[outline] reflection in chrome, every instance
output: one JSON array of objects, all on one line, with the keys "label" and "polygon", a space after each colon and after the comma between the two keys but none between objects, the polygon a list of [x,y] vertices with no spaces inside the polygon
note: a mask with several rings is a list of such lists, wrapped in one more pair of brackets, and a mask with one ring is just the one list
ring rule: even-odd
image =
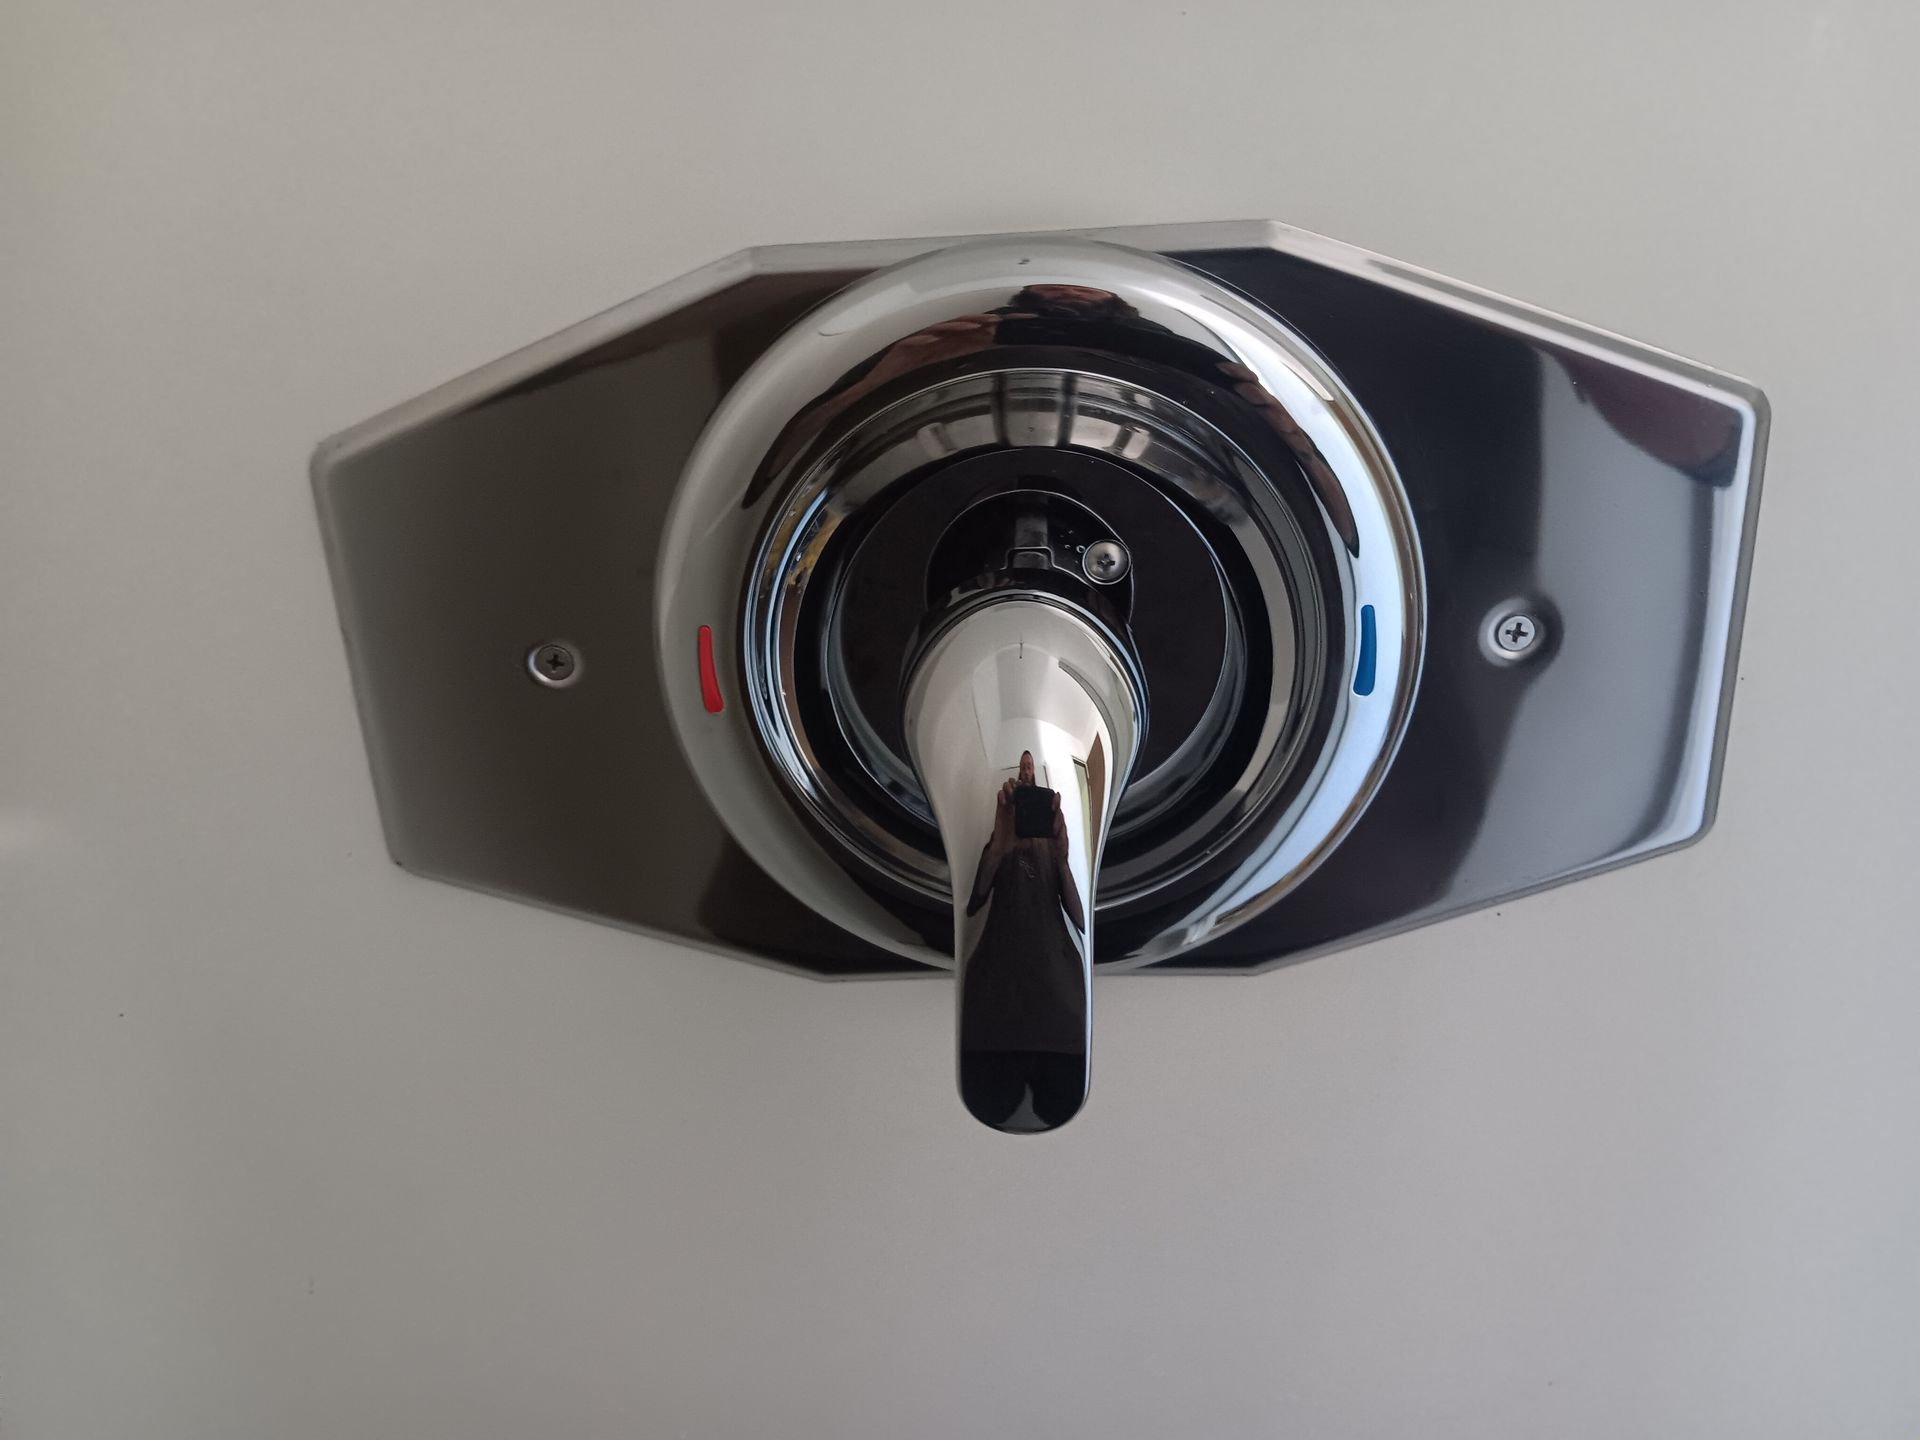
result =
[{"label": "reflection in chrome", "polygon": [[953,909],[959,992],[958,1061],[961,1096],[975,1117],[1002,1130],[1037,1131],[1065,1124],[1085,1101],[1089,1071],[1092,900],[1108,825],[1144,731],[1145,709],[1128,667],[1103,635],[1075,613],[1038,596],[990,599],[964,611],[931,641],[908,683],[907,736],[954,874]]}]

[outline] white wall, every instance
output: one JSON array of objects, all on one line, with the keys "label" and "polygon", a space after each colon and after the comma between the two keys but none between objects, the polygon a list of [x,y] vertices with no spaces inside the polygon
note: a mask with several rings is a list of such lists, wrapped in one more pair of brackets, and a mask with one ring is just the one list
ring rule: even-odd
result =
[{"label": "white wall", "polygon": [[[1919,24],[1906,1],[1474,6],[950,3],[694,5],[12,0],[0,12],[0,1433],[13,1440],[84,1437],[1117,1436],[1912,1436],[1920,1423],[1920,979],[1915,912],[1916,273]],[[1011,1143],[968,1121],[952,1093],[942,984],[814,985],[407,877],[385,860],[303,468],[318,437],[746,242],[1246,216],[1278,217],[1523,297],[1755,378],[1772,394],[1776,427],[1720,827],[1683,855],[1258,980],[1103,981],[1094,1104],[1057,1138]]]}]

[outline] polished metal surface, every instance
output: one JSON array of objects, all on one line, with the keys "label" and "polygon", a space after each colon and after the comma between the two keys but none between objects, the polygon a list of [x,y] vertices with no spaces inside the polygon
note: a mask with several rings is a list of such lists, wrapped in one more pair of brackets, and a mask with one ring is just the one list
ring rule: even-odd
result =
[{"label": "polished metal surface", "polygon": [[957,1068],[961,1095],[975,1117],[1000,1130],[1027,1132],[1054,1128],[1072,1118],[1086,1098],[1090,1072],[1092,933],[1106,832],[1137,753],[1147,718],[1132,670],[1108,638],[1075,611],[1040,594],[975,600],[930,640],[907,685],[905,728],[912,760],[930,802],[952,873],[953,950],[958,972]]},{"label": "polished metal surface", "polygon": [[[1249,580],[1238,606],[1269,634],[1270,693],[1246,699],[1265,718],[1240,771],[1206,808],[1111,874],[1102,896],[1135,912],[1110,929],[1104,958],[1151,964],[1251,918],[1311,873],[1363,813],[1388,768],[1412,708],[1422,654],[1425,597],[1415,526],[1393,465],[1362,408],[1308,344],[1274,316],[1196,270],[1149,253],[1070,237],[1024,236],[939,249],[850,286],[773,342],[727,396],[685,466],[660,545],[656,638],[664,674],[686,673],[702,626],[738,647],[725,663],[749,703],[716,716],[670,685],[667,707],[694,774],[729,830],[776,880],[842,928],[911,959],[947,963],[927,940],[922,910],[956,888],[940,853],[845,784],[806,717],[805,652],[818,642],[808,600],[854,523],[927,469],[1006,450],[1112,457],[1152,476],[1231,536]],[[891,800],[911,812],[914,797],[897,786]]]},{"label": "polished metal surface", "polygon": [[[1252,920],[1142,973],[1253,971],[1592,873],[1696,839],[1710,823],[1717,794],[1766,432],[1766,401],[1752,386],[1699,365],[1322,237],[1266,223],[1136,228],[1101,236],[1172,257],[1285,320],[1364,408],[1396,462],[1419,528],[1428,602],[1427,662],[1400,753],[1362,820],[1308,879]],[[694,779],[666,718],[667,691],[699,700],[697,662],[655,666],[653,564],[669,495],[701,429],[741,374],[792,322],[859,277],[952,241],[902,240],[761,249],[728,259],[508,357],[325,443],[314,458],[315,487],[389,850],[409,870],[822,977],[935,973],[821,920],[741,852]],[[530,646],[560,634],[590,657],[581,682],[557,693],[529,684],[523,662]],[[1523,660],[1496,658],[1489,622],[1515,608],[1539,617],[1545,636]],[[722,654],[728,711],[742,705],[736,655]],[[565,554],[525,545],[527,534],[567,534]],[[919,936],[929,948],[948,943],[949,914]],[[1132,585],[1157,583],[1137,551]]]}]

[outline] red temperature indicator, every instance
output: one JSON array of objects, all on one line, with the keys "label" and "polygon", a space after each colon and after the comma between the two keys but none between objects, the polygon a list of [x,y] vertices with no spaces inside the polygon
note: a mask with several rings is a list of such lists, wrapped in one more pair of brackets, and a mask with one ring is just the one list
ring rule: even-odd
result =
[{"label": "red temperature indicator", "polygon": [[704,707],[710,713],[720,713],[724,708],[724,700],[719,685],[714,657],[712,631],[709,626],[703,625],[698,628],[697,640],[699,676]]}]

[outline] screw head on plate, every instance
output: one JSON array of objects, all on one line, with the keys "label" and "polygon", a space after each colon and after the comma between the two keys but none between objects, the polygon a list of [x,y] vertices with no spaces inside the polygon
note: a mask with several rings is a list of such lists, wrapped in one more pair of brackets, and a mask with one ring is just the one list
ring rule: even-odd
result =
[{"label": "screw head on plate", "polygon": [[551,688],[564,688],[578,680],[581,668],[578,653],[568,644],[556,641],[536,645],[527,655],[526,666],[529,673],[536,681]]},{"label": "screw head on plate", "polygon": [[1124,578],[1130,567],[1130,557],[1126,548],[1117,541],[1109,539],[1097,542],[1087,547],[1082,556],[1082,568],[1089,580],[1096,584],[1113,584]]},{"label": "screw head on plate", "polygon": [[1543,628],[1537,617],[1524,611],[1513,611],[1500,616],[1492,630],[1494,645],[1502,654],[1515,657],[1524,655],[1536,648],[1542,638]]}]

